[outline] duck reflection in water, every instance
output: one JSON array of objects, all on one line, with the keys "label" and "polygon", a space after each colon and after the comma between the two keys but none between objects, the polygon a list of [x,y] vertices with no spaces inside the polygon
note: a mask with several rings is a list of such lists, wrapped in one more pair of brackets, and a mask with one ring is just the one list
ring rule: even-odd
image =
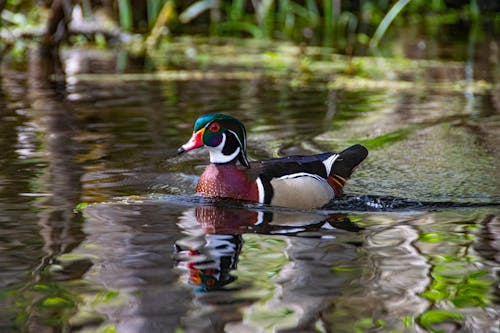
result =
[{"label": "duck reflection in water", "polygon": [[205,246],[195,250],[183,249],[177,243],[176,248],[178,259],[178,267],[188,271],[188,283],[197,286],[196,292],[204,292],[219,289],[234,281],[235,277],[229,273],[237,268],[237,264],[243,241],[241,235],[207,235]]},{"label": "duck reflection in water", "polygon": [[363,229],[349,220],[346,215],[341,213],[326,215],[312,213],[288,211],[264,211],[222,206],[201,206],[185,211],[179,219],[178,224],[187,236],[177,241],[175,247],[176,266],[184,272],[183,276],[188,284],[196,286],[195,292],[199,293],[223,289],[237,278],[230,272],[236,270],[239,258],[243,248],[243,233],[257,233],[261,234],[295,236],[311,238],[334,238],[335,231],[339,229],[354,232]]}]

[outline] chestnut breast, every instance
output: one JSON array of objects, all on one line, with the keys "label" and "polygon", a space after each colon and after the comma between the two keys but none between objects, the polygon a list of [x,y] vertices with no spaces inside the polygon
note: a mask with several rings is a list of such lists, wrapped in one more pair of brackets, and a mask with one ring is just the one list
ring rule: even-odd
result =
[{"label": "chestnut breast", "polygon": [[255,180],[250,179],[243,170],[234,165],[223,165],[209,164],[201,176],[197,184],[196,192],[208,197],[213,197],[230,198],[238,200],[242,200],[258,202],[259,197],[258,188]]}]

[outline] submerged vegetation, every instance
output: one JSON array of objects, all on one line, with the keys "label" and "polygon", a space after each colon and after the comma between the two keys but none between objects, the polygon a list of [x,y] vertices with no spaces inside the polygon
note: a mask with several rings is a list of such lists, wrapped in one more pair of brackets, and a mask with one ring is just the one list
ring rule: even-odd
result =
[{"label": "submerged vegetation", "polygon": [[395,1],[379,0],[365,0],[357,2],[334,0],[265,0],[255,1],[235,0],[231,1],[209,0],[184,1],[180,0],[151,0],[143,1],[117,0],[98,5],[89,0],[84,0],[73,5],[69,1],[61,0],[49,1],[50,6],[42,7],[32,0],[0,0],[2,55],[11,50],[22,50],[27,40],[39,40],[48,46],[58,46],[61,42],[78,43],[90,41],[102,46],[111,43],[140,44],[142,49],[155,47],[163,36],[172,37],[187,34],[214,36],[247,37],[271,40],[284,40],[311,45],[322,45],[347,55],[378,53],[377,48],[387,35],[396,38],[402,33],[413,36],[425,34],[438,40],[454,38],[443,31],[447,26],[457,25],[470,29],[476,37],[483,30],[497,34],[500,30],[500,5],[497,1],[483,0],[446,1],[442,0],[399,0]]}]

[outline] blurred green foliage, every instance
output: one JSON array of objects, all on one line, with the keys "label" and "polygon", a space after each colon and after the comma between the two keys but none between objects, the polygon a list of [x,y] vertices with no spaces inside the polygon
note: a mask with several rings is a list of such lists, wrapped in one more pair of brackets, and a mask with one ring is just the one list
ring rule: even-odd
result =
[{"label": "blurred green foliage", "polygon": [[[431,0],[363,0],[354,2],[337,0],[264,0],[257,1],[239,0],[228,1],[216,0],[149,0],[145,1],[117,0],[109,3],[107,9],[111,16],[123,31],[139,33],[157,40],[160,35],[201,34],[215,36],[252,37],[262,39],[290,40],[296,42],[333,47],[338,51],[350,54],[357,48],[375,48],[387,34],[394,34],[398,27],[417,24],[428,34],[438,36],[441,32],[440,26],[448,24],[465,24],[472,25],[476,22],[487,22],[497,33],[500,29],[500,5],[491,0],[463,0],[459,1]],[[46,18],[48,9],[37,5],[33,0],[7,0],[0,6],[3,30],[41,25]],[[93,6],[91,0],[83,0],[80,4],[86,16],[92,16],[100,7]],[[47,1],[52,4],[57,0]]]},{"label": "blurred green foliage", "polygon": [[15,305],[15,310],[17,313],[16,323],[19,328],[25,327],[30,322],[35,322],[42,318],[44,325],[56,329],[68,330],[68,318],[72,316],[76,309],[78,301],[78,297],[73,293],[59,283],[49,282],[43,282],[41,281],[33,285],[25,287],[23,295],[20,293]]}]

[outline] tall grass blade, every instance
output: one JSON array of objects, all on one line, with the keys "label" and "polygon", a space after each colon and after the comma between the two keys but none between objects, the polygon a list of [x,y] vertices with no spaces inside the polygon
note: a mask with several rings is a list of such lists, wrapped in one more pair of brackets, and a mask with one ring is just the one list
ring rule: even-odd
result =
[{"label": "tall grass blade", "polygon": [[237,22],[231,21],[229,22],[217,23],[216,29],[217,33],[222,34],[225,32],[242,32],[250,34],[254,38],[263,38],[263,31],[259,27],[254,24],[247,22]]},{"label": "tall grass blade", "polygon": [[275,20],[274,13],[274,6],[275,8],[274,0],[260,0],[262,1],[256,2],[257,6],[255,9],[257,23],[263,31],[263,35],[268,38],[272,36],[273,25]]},{"label": "tall grass blade", "polygon": [[230,14],[229,16],[231,21],[238,21],[242,19],[244,15],[245,4],[245,0],[233,0],[231,4],[230,10]]},{"label": "tall grass blade", "polygon": [[335,33],[334,28],[334,16],[333,7],[334,9],[333,1],[335,0],[324,0],[324,35],[324,44],[330,46],[331,46],[332,43],[334,38]]},{"label": "tall grass blade", "polygon": [[376,48],[389,26],[392,22],[406,5],[411,1],[409,0],[398,0],[397,2],[389,11],[385,16],[377,28],[369,44],[370,48]]},{"label": "tall grass blade", "polygon": [[276,18],[277,20],[277,26],[282,32],[283,36],[286,36],[287,38],[291,38],[293,34],[293,29],[295,25],[295,17],[292,11],[292,7],[293,3],[289,0],[280,0],[278,4],[278,10]]},{"label": "tall grass blade", "polygon": [[212,9],[216,9],[220,5],[219,1],[215,0],[201,0],[194,3],[183,11],[179,16],[180,23],[187,23],[199,16],[202,12]]},{"label": "tall grass blade", "polygon": [[127,31],[131,31],[133,26],[133,16],[132,7],[130,1],[131,0],[118,0],[119,16],[120,25],[122,29]]},{"label": "tall grass blade", "polygon": [[320,17],[319,10],[317,6],[316,1],[312,0],[307,0],[306,2],[306,6],[310,16],[310,24],[314,27],[318,26]]},{"label": "tall grass blade", "polygon": [[160,38],[165,27],[169,27],[176,17],[175,0],[168,0],[162,7],[160,11],[154,24],[150,34],[147,39],[146,42],[149,47],[154,47],[158,42]]},{"label": "tall grass blade", "polygon": [[147,14],[148,24],[149,28],[152,28],[157,20],[157,18],[165,2],[165,0],[147,0]]}]

